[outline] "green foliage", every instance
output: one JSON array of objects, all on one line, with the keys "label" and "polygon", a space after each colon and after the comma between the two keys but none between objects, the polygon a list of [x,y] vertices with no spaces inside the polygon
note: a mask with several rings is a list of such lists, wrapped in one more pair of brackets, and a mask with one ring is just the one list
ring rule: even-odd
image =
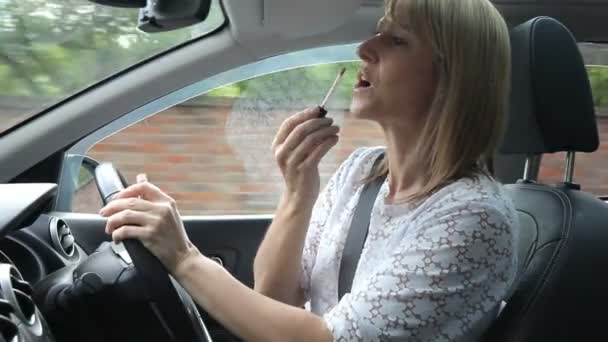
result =
[{"label": "green foliage", "polygon": [[247,81],[240,82],[231,84],[217,88],[207,93],[206,96],[217,97],[241,97],[242,91],[242,87],[245,86]]},{"label": "green foliage", "polygon": [[213,90],[204,96],[220,96],[250,98],[257,98],[271,95],[275,90],[278,94],[290,92],[297,94],[298,97],[304,99],[316,99],[320,102],[327,91],[332,84],[342,67],[346,68],[345,74],[334,94],[331,99],[331,103],[338,103],[343,104],[348,103],[355,83],[359,66],[359,62],[340,62],[342,63],[321,64],[301,67],[283,71],[268,74],[224,86]]},{"label": "green foliage", "polygon": [[221,25],[224,19],[218,3],[214,1],[211,13],[206,21],[195,26],[179,30],[152,34],[147,34],[136,29],[138,10],[96,5],[86,0],[0,0],[0,85],[0,97],[7,101],[12,98],[20,97],[25,110],[35,112],[42,109],[43,105],[61,99],[124,69],[142,60],[211,30]]},{"label": "green foliage", "polygon": [[608,107],[608,67],[604,66],[591,66],[587,68],[592,89],[594,96],[594,102],[597,107]]}]

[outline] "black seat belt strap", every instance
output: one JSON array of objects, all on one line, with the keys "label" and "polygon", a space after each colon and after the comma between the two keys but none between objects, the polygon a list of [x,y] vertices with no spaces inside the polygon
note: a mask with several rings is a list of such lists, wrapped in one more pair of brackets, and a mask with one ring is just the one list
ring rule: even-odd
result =
[{"label": "black seat belt strap", "polygon": [[[368,232],[371,216],[373,206],[378,193],[384,181],[385,177],[380,177],[365,185],[362,191],[356,208],[353,217],[346,241],[340,265],[338,285],[338,294],[340,299],[351,290],[353,279]],[[384,157],[384,152],[376,160],[373,169],[377,166]]]}]

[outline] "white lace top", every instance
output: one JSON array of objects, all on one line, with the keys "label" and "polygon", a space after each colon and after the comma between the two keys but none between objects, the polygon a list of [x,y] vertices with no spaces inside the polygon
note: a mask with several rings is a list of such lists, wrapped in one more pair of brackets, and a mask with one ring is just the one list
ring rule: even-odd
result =
[{"label": "white lace top", "polygon": [[495,311],[515,277],[516,269],[515,237],[517,218],[513,205],[503,192],[501,185],[488,177],[480,176],[476,179],[462,179],[442,188],[416,207],[385,204],[385,198],[388,193],[388,181],[384,182],[373,207],[368,235],[353,282],[351,291],[338,302],[338,278],[340,261],[346,238],[361,189],[360,180],[368,175],[378,155],[383,152],[385,148],[360,148],[351,155],[331,178],[315,205],[303,253],[301,284],[312,312],[322,316],[337,341],[469,341],[473,329]]}]

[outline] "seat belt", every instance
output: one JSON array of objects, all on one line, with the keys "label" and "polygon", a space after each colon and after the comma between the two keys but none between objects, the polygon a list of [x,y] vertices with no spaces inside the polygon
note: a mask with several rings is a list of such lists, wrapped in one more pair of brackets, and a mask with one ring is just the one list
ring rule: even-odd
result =
[{"label": "seat belt", "polygon": [[[340,299],[351,290],[354,275],[368,234],[372,208],[378,193],[386,177],[382,176],[365,185],[362,191],[356,208],[353,217],[345,244],[343,253],[340,264],[338,286],[338,295]],[[374,170],[384,157],[384,152],[376,160],[373,168]]]}]

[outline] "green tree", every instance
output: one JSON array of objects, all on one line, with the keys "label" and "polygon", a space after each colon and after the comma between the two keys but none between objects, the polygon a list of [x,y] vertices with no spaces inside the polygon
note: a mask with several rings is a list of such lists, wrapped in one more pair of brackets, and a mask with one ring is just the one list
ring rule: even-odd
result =
[{"label": "green tree", "polygon": [[595,106],[601,108],[608,107],[608,67],[604,66],[593,66],[588,68],[588,72],[592,89],[594,96],[594,102]]},{"label": "green tree", "polygon": [[251,98],[265,98],[274,97],[279,100],[274,102],[283,106],[286,101],[296,107],[310,106],[315,104],[312,100],[320,103],[342,67],[347,70],[344,76],[331,99],[330,103],[343,107],[349,103],[359,66],[359,62],[341,62],[335,63],[306,66],[264,75],[218,88],[203,96],[221,96]]},{"label": "green tree", "polygon": [[143,59],[192,38],[196,31],[203,33],[221,24],[223,18],[216,2],[210,18],[205,22],[194,29],[185,29],[149,35],[136,29],[138,11],[133,9],[114,8],[96,5],[86,0],[63,0],[59,1],[37,0],[0,0],[0,77],[4,80],[0,84],[0,95],[5,95],[50,98],[61,98],[98,81]]}]

